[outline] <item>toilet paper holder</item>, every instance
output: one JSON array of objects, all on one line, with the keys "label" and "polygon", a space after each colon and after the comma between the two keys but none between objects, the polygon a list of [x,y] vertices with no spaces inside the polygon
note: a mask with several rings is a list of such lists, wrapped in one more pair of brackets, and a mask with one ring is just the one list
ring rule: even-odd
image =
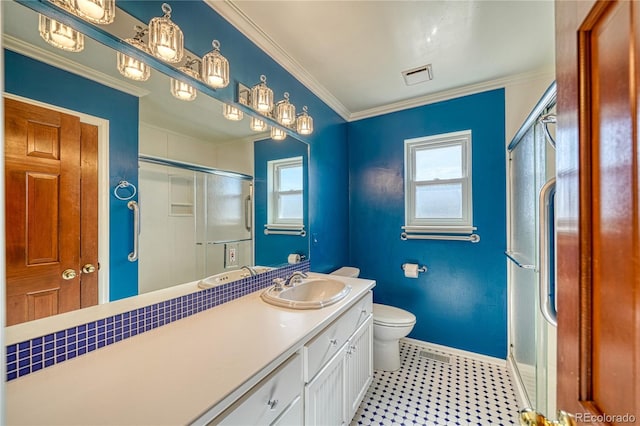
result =
[{"label": "toilet paper holder", "polygon": [[[427,267],[424,265],[420,265],[417,270],[418,272],[423,273],[427,271]],[[404,272],[405,268],[405,265],[407,265],[406,263],[401,265],[401,268]]]}]

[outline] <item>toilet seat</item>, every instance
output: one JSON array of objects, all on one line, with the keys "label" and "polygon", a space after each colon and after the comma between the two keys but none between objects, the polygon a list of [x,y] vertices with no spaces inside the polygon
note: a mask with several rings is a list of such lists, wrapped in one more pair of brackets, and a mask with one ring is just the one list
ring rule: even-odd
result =
[{"label": "toilet seat", "polygon": [[413,326],[416,322],[416,317],[411,313],[402,309],[386,305],[374,303],[373,306],[373,324],[389,327],[400,327]]}]

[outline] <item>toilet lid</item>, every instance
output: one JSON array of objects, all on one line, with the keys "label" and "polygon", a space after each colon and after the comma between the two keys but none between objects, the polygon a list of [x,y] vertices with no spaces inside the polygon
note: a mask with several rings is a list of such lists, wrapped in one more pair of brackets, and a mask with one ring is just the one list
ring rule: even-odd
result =
[{"label": "toilet lid", "polygon": [[374,303],[373,306],[373,320],[376,324],[392,326],[398,326],[415,324],[417,318],[411,313],[402,309],[386,305]]}]

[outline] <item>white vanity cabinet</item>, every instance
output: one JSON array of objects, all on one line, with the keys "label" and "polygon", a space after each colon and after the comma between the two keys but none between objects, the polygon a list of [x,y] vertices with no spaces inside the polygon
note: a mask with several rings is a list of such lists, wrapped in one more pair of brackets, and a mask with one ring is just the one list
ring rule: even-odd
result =
[{"label": "white vanity cabinet", "polygon": [[253,425],[269,425],[273,424],[286,425],[299,425],[300,414],[296,417],[296,412],[300,412],[300,402],[302,390],[301,370],[302,366],[301,356],[296,353],[278,367],[213,421],[209,425],[236,425],[240,426]]},{"label": "white vanity cabinet", "polygon": [[331,323],[304,343],[297,351],[212,421],[209,425],[268,425],[286,426],[315,425],[347,425],[354,415],[371,382],[373,373],[372,352],[372,292],[368,291],[363,297]]},{"label": "white vanity cabinet", "polygon": [[[371,382],[373,373],[372,354],[372,298],[370,292],[365,297],[306,345],[303,351],[305,366],[305,387],[304,391],[305,409],[305,425],[340,425],[349,423],[363,398]],[[316,374],[317,360],[328,357],[329,361],[320,366],[319,370]],[[338,340],[346,334],[345,340]]]}]

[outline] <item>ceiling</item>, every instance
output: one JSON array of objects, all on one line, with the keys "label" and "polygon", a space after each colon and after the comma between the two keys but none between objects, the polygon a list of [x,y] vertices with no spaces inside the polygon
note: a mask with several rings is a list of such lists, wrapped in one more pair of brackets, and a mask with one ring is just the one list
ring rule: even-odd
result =
[{"label": "ceiling", "polygon": [[[352,120],[423,104],[446,98],[502,86],[508,81],[554,72],[554,5],[552,1],[500,1],[478,0],[440,1],[283,1],[205,0],[209,5],[281,64],[330,106],[346,119]],[[434,80],[410,86],[405,85],[401,71],[432,63]]]}]

